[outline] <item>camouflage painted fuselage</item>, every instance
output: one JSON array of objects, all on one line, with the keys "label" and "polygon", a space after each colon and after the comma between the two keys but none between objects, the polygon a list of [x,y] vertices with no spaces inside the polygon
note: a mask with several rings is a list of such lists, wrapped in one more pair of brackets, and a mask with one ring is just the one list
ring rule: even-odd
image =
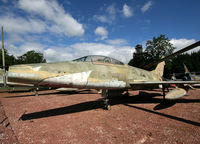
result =
[{"label": "camouflage painted fuselage", "polygon": [[[48,63],[38,64],[16,65],[9,67],[8,77],[8,81],[13,82],[17,82],[29,84],[33,84],[37,86],[60,87],[69,87],[84,88],[107,89],[126,89],[131,88],[130,83],[132,82],[159,81],[161,80],[159,76],[153,72],[144,70],[126,65],[111,64],[107,63],[91,62],[75,62],[70,61],[66,62]],[[139,90],[141,88],[134,88]]]}]

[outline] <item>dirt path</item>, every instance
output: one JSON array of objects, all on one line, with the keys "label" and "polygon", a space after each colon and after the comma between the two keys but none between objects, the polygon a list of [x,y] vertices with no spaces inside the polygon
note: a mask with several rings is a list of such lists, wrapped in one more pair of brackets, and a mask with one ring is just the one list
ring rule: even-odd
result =
[{"label": "dirt path", "polygon": [[[121,97],[115,98],[111,101],[112,107],[110,111],[102,110],[102,104],[101,97],[95,90],[89,91],[81,91],[81,90],[76,93],[59,93],[55,91],[45,91],[39,92],[40,96],[33,96],[33,93],[1,93],[1,101],[12,128],[14,132],[14,134],[9,136],[20,143],[30,143],[39,144],[45,143],[60,144],[71,143],[75,144],[96,143],[106,143],[110,144],[123,143],[125,144],[132,143],[140,144],[145,143],[189,143],[198,144],[200,137],[200,90],[193,90],[189,91],[188,95],[179,100],[168,103],[163,103],[162,97],[159,90],[154,92],[146,91],[139,95],[138,91],[130,91],[130,97],[125,98]],[[13,136],[16,135],[17,139]],[[16,141],[12,141],[13,144]]]},{"label": "dirt path", "polygon": [[17,138],[14,133],[11,126],[7,116],[6,116],[5,112],[1,103],[1,100],[0,103],[0,143],[3,144],[17,144],[18,142]]}]

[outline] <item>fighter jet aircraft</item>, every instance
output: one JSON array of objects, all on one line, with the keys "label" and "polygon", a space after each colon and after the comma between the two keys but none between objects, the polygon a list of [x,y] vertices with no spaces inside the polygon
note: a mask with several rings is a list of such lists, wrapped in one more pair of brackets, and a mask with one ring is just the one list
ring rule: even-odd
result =
[{"label": "fighter jet aircraft", "polygon": [[[32,84],[36,87],[40,86],[55,87],[77,88],[96,89],[101,89],[104,100],[105,108],[110,109],[109,101],[109,97],[113,95],[117,95],[117,93],[121,93],[130,89],[137,90],[141,90],[159,88],[163,88],[163,95],[165,99],[176,99],[185,95],[186,93],[185,84],[189,84],[200,83],[200,81],[163,81],[162,75],[163,76],[165,61],[160,62],[157,66],[154,71],[149,71],[130,66],[127,65],[115,59],[106,56],[94,55],[88,55],[71,61],[51,63],[30,64],[18,65],[10,66],[7,73],[7,77],[9,82],[14,82],[26,84]],[[178,87],[171,91],[165,96],[165,88],[170,86],[170,84],[176,84]],[[184,49],[190,49],[200,45],[200,41]],[[166,60],[166,58],[163,59]]]}]

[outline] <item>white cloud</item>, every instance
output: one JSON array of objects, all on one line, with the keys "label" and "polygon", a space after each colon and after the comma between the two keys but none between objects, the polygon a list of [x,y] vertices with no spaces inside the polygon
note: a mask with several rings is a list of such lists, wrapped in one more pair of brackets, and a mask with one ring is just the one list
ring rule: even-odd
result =
[{"label": "white cloud", "polygon": [[61,32],[66,35],[70,37],[75,36],[82,36],[84,33],[84,29],[82,25],[69,14],[65,12],[64,8],[55,1],[38,0],[32,1],[23,0],[19,0],[18,6],[25,11],[30,12],[28,13],[34,14],[38,16],[41,16],[41,18],[45,18],[45,20],[52,22],[50,27],[49,29],[50,31],[59,33]]},{"label": "white cloud", "polygon": [[109,39],[111,40],[106,40],[107,43],[113,45],[126,45],[128,42],[124,39],[111,39],[113,40]]},{"label": "white cloud", "polygon": [[8,44],[6,47],[7,50],[8,48],[8,52],[13,55],[16,56],[20,56],[29,51],[34,50],[37,52],[43,52],[43,51],[46,46],[38,43],[36,43],[32,42],[34,43],[28,42],[26,43],[25,43],[19,46],[16,46],[12,44]]},{"label": "white cloud", "polygon": [[7,0],[2,0],[3,3],[7,3],[9,1]]},{"label": "white cloud", "polygon": [[20,34],[31,33],[41,33],[45,31],[46,24],[42,21],[38,19],[31,19],[27,20],[23,18],[14,16],[12,15],[7,15],[5,16],[0,16],[1,22],[0,20],[0,24],[4,26],[5,31],[11,34],[15,33],[16,35],[16,33]]},{"label": "white cloud", "polygon": [[[73,44],[67,47],[49,47],[48,49],[44,49],[45,47],[44,45],[43,48],[44,55],[48,62],[50,62],[70,60],[84,56],[89,55],[103,55],[112,57],[121,61],[125,63],[127,63],[132,59],[132,55],[135,50],[135,48],[131,46],[126,46],[122,45],[122,42],[121,45],[117,45],[114,41],[119,41],[119,44],[121,40],[123,41],[123,39],[115,39],[117,40],[113,40],[114,43],[111,42],[110,44],[98,43],[79,43]],[[170,41],[177,49],[176,51],[189,45],[194,43],[196,41],[193,39],[171,39]],[[195,51],[200,50],[200,46],[193,50]],[[74,50],[73,51],[73,52],[70,51]]]},{"label": "white cloud", "polygon": [[79,43],[69,46],[75,51],[73,55],[76,58],[81,57],[87,55],[102,55],[109,56],[116,59],[121,61],[125,63],[128,63],[132,57],[132,55],[135,49],[133,48],[135,47],[127,46],[116,46],[100,43]]},{"label": "white cloud", "polygon": [[105,12],[104,13],[100,15],[98,14],[93,16],[93,18],[96,22],[97,21],[104,23],[112,24],[115,19],[116,19],[116,15],[118,11],[115,6],[115,4],[113,4],[109,5],[109,6],[105,8],[101,8],[101,11]]},{"label": "white cloud", "polygon": [[[49,62],[63,61],[70,60],[83,56],[91,54],[102,55],[107,55],[122,61],[126,63],[131,59],[134,48],[130,46],[123,46],[127,43],[122,39],[108,40],[106,44],[104,43],[78,43],[72,44],[68,46],[64,46],[63,39],[57,38],[57,32],[69,36],[79,36],[84,34],[84,30],[81,24],[76,21],[71,15],[65,12],[64,8],[55,1],[40,0],[30,1],[20,0],[16,2],[19,4],[12,7],[14,11],[6,11],[6,15],[0,15],[0,24],[4,25],[5,37],[5,47],[9,53],[15,56],[20,56],[28,51],[33,50],[43,53],[45,58]],[[110,22],[114,20],[116,15],[119,11],[118,12],[114,5],[110,5],[104,9],[105,14],[104,21],[108,20]],[[102,40],[108,38],[108,32],[105,27],[97,27],[94,32]],[[56,33],[55,37],[50,34]],[[52,39],[55,40],[52,43]],[[15,11],[16,13],[12,12]]]},{"label": "white cloud", "polygon": [[[125,63],[128,63],[132,57],[132,55],[134,51],[134,47],[128,46],[116,46],[100,43],[77,43],[66,47],[51,47],[45,50],[44,51],[44,55],[48,62],[63,61],[75,59],[83,56],[90,55],[100,55],[109,56],[113,58],[117,59]],[[73,53],[69,52],[73,49]]]},{"label": "white cloud", "polygon": [[144,5],[141,9],[141,10],[143,13],[149,10],[149,9],[152,5],[152,3],[153,2],[149,1],[148,2],[144,4]]},{"label": "white cloud", "polygon": [[112,22],[109,18],[108,16],[104,15],[95,15],[93,16],[94,20],[104,23],[108,23],[111,24]]},{"label": "white cloud", "polygon": [[43,52],[43,50],[45,46],[46,45],[44,45],[37,43],[31,43],[27,42],[29,43],[24,43],[24,44],[20,46],[20,50],[25,53],[26,52],[33,50],[35,50],[37,52]]},{"label": "white cloud", "polygon": [[103,40],[107,38],[108,34],[107,30],[103,27],[100,26],[96,28],[94,32],[95,34],[96,35],[101,37],[101,40]]},{"label": "white cloud", "polygon": [[7,48],[9,53],[15,56],[19,56],[27,52],[27,51],[34,50],[38,52],[40,52],[44,54],[44,58],[49,62],[65,61],[70,60],[84,56],[89,55],[103,55],[112,57],[121,61],[125,63],[128,63],[132,57],[132,55],[134,51],[134,47],[129,46],[125,46],[113,45],[101,43],[78,43],[65,47],[59,47],[55,46],[50,47],[46,45],[43,45],[39,43],[33,43],[28,42],[19,46],[13,45],[6,45],[6,49]]},{"label": "white cloud", "polygon": [[116,13],[116,9],[114,4],[110,4],[112,5],[109,5],[106,9],[107,12],[111,15],[115,15]]},{"label": "white cloud", "polygon": [[[176,47],[175,51],[177,51],[190,45],[196,42],[195,39],[183,39],[185,38],[181,39],[176,39],[174,38],[170,40],[170,44],[171,42],[175,48]],[[197,47],[187,52],[188,53],[189,53],[200,50],[200,46],[198,47]]]},{"label": "white cloud", "polygon": [[45,59],[49,62],[54,62],[63,61],[72,60],[74,58],[72,53],[69,52],[69,48],[55,47],[50,47],[47,49],[45,49],[43,53],[44,53],[44,55]]},{"label": "white cloud", "polygon": [[[22,55],[27,52],[33,50],[37,52],[40,52],[44,54],[44,58],[48,61],[46,62],[52,62],[63,61],[70,60],[74,58],[72,53],[69,52],[70,48],[71,47],[49,47],[45,45],[39,43],[33,42],[26,42],[19,46],[18,46],[11,44],[6,45],[6,49],[8,50],[9,54],[11,54],[17,57]],[[78,50],[77,51],[78,53]]]},{"label": "white cloud", "polygon": [[129,6],[126,4],[124,4],[123,9],[123,15],[127,18],[131,17],[132,15],[133,17],[133,9]]},{"label": "white cloud", "polygon": [[69,46],[72,47],[75,51],[76,53],[73,55],[77,57],[87,55],[109,55],[111,51],[114,51],[114,48],[112,46],[103,44],[101,43],[79,43]]},{"label": "white cloud", "polygon": [[134,15],[134,11],[133,8],[132,8],[126,4],[123,5],[123,9],[122,10],[117,8],[115,4],[111,4],[111,5],[106,6],[108,7],[103,7],[101,8],[101,12],[103,12],[103,14],[95,14],[93,17],[94,20],[100,22],[104,23],[113,24],[116,20],[118,17],[118,15],[120,15],[126,18],[132,17]]},{"label": "white cloud", "polygon": [[19,43],[23,43],[25,40],[25,38],[18,34],[14,33],[13,34],[9,33],[11,34],[6,34],[5,37],[5,42],[11,44]]}]

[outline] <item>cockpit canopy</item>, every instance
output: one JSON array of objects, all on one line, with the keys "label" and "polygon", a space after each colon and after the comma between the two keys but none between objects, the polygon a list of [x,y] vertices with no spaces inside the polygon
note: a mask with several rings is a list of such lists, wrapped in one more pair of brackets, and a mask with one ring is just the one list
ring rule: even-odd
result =
[{"label": "cockpit canopy", "polygon": [[123,65],[125,64],[115,59],[109,57],[98,55],[90,55],[88,56],[82,57],[74,60],[72,61],[81,62],[98,62],[105,63],[116,64]]}]

